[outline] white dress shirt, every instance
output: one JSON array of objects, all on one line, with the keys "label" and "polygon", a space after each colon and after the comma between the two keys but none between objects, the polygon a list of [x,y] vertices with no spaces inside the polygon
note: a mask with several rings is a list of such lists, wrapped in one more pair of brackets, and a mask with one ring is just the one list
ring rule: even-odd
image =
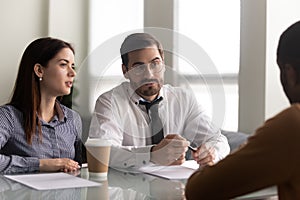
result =
[{"label": "white dress shirt", "polygon": [[[151,129],[149,125],[150,119],[144,105],[139,105],[140,96],[136,94],[128,81],[123,83],[109,91],[99,96],[96,102],[95,109],[92,118],[89,133],[89,138],[99,138],[108,139],[112,142],[112,146],[110,160],[110,166],[118,168],[139,167],[149,163],[150,161],[150,150],[153,145],[151,143]],[[164,136],[168,134],[178,134],[190,141],[199,146],[204,143],[209,146],[213,146],[216,151],[216,155],[215,162],[227,156],[230,150],[228,142],[225,136],[221,134],[220,130],[213,125],[208,117],[204,113],[204,111],[195,98],[193,92],[181,88],[173,87],[169,85],[164,85],[161,89],[159,95],[164,98],[159,104],[159,114],[163,124]]]}]

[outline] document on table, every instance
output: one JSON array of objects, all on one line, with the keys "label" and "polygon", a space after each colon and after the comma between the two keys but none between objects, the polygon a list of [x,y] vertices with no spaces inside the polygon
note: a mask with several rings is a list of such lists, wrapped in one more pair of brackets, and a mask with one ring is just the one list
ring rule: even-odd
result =
[{"label": "document on table", "polygon": [[23,184],[37,190],[43,190],[62,189],[71,188],[86,187],[90,187],[99,186],[102,184],[95,182],[91,181],[71,175],[66,173],[60,172],[58,173],[43,173],[33,174],[11,175],[3,175],[7,178]]},{"label": "document on table", "polygon": [[170,179],[187,179],[195,170],[199,168],[199,165],[194,160],[190,160],[188,161],[187,161],[181,165],[164,166],[152,164],[139,168],[139,171],[149,174],[165,178]]}]

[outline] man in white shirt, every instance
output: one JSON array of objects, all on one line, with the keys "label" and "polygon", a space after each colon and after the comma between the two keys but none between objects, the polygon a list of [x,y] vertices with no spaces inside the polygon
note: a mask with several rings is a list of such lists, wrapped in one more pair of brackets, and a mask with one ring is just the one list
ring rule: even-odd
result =
[{"label": "man in white shirt", "polygon": [[[151,35],[146,33],[136,33],[128,36],[124,41],[121,47],[122,68],[124,76],[130,82],[125,82],[98,97],[90,126],[89,137],[93,138],[97,137],[111,140],[112,146],[110,160],[110,166],[119,168],[138,167],[148,164],[150,162],[162,165],[181,165],[185,160],[185,155],[190,143],[197,147],[196,151],[192,153],[193,158],[201,165],[211,165],[223,158],[229,153],[230,149],[226,137],[222,135],[219,129],[213,126],[210,120],[204,113],[204,111],[198,103],[192,92],[181,88],[173,87],[169,85],[164,85],[164,76],[165,70],[163,49],[161,43]],[[154,117],[157,108],[159,117]],[[160,118],[159,123],[155,118]]]}]

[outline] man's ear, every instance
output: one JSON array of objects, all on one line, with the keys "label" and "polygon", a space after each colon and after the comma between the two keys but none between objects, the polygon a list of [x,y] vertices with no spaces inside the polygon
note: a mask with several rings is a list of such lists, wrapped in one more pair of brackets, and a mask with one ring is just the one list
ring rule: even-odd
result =
[{"label": "man's ear", "polygon": [[294,86],[298,84],[299,83],[300,83],[299,77],[296,70],[295,70],[294,66],[293,66],[290,64],[284,64],[284,73],[286,77],[284,78],[286,78],[286,82],[288,85],[289,86]]},{"label": "man's ear", "polygon": [[126,79],[129,79],[128,75],[128,71],[127,67],[123,64],[122,63],[122,68],[123,74]]},{"label": "man's ear", "polygon": [[44,74],[43,69],[41,65],[37,63],[37,64],[34,65],[34,71],[37,77],[42,78],[43,76],[43,72]]}]

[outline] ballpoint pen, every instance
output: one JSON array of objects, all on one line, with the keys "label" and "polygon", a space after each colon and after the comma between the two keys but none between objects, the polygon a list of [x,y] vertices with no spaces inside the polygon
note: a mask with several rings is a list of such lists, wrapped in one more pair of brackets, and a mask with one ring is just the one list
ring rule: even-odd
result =
[{"label": "ballpoint pen", "polygon": [[191,151],[196,152],[197,150],[198,149],[189,145],[188,147]]}]

